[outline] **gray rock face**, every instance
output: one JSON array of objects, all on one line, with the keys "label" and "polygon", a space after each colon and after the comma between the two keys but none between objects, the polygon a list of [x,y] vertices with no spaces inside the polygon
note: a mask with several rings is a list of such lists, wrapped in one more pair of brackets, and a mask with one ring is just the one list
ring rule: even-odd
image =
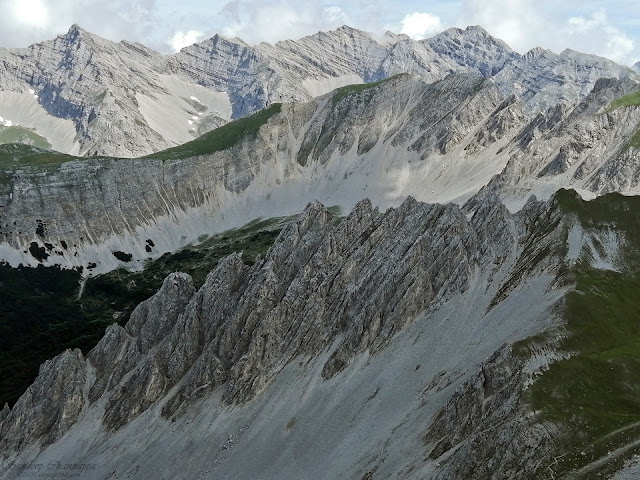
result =
[{"label": "gray rock face", "polygon": [[601,78],[614,78],[621,79],[634,77],[629,70],[605,58],[580,53],[568,49],[559,54],[540,48],[536,48],[514,61],[508,64],[495,75],[496,84],[504,91],[513,92],[521,98],[528,114],[546,110],[562,102],[573,104],[578,102],[589,94],[597,81]]},{"label": "gray rock face", "polygon": [[[634,105],[611,109],[611,101],[638,88],[633,80],[600,79],[590,94],[577,104],[560,103],[528,120],[523,103],[514,95],[504,96],[493,80],[470,74],[456,74],[429,85],[410,75],[398,75],[373,86],[344,88],[307,103],[285,105],[262,125],[255,136],[247,136],[225,150],[195,156],[191,153],[168,155],[162,159],[98,159],[3,170],[0,186],[0,259],[14,265],[59,264],[67,268],[82,267],[97,274],[123,265],[113,252],[132,254],[133,265],[198,240],[200,236],[235,227],[257,218],[294,214],[301,206],[315,199],[349,210],[366,196],[378,207],[397,206],[409,195],[421,201],[462,203],[484,186],[502,198],[513,211],[523,207],[531,193],[544,200],[561,187],[576,188],[586,196],[612,191],[640,193],[636,138],[640,110]],[[148,238],[157,246],[151,253],[146,250]],[[34,248],[41,249],[48,257],[33,254]]]},{"label": "gray rock face", "polygon": [[[545,469],[554,454],[554,442],[562,432],[559,426],[539,418],[531,419],[533,414],[524,397],[527,388],[530,384],[532,371],[544,367],[554,355],[553,335],[547,343],[533,344],[531,356],[517,355],[509,344],[504,345],[479,366],[466,382],[456,390],[445,406],[437,412],[423,439],[430,450],[429,457],[440,464],[435,479],[537,478],[546,474]],[[521,229],[519,256],[511,268],[512,275],[501,287],[491,301],[490,308],[494,308],[507,298],[513,288],[538,268],[549,271],[555,271],[557,276],[551,289],[565,281],[557,262],[564,258],[570,222],[552,204],[530,200],[520,213],[516,229]],[[475,212],[476,217],[485,218],[487,208],[493,203],[479,194],[464,207]],[[537,356],[544,359],[533,368],[529,365],[536,362]],[[493,218],[502,219],[504,214],[494,214]]]},{"label": "gray rock face", "polygon": [[343,85],[381,80],[402,73],[410,73],[428,82],[438,81],[453,73],[471,73],[494,79],[504,95],[515,94],[523,100],[526,113],[535,113],[561,101],[577,101],[584,98],[600,77],[627,78],[637,76],[632,70],[605,59],[568,50],[558,55],[538,49],[521,56],[479,27],[448,30],[427,40],[413,41],[406,36],[389,34],[379,41],[373,35],[346,26],[330,32],[323,32],[297,40],[251,46],[238,39],[230,40],[217,35],[170,56],[164,56],[141,45],[128,42],[113,43],[91,34],[74,25],[65,35],[24,49],[0,51],[0,114],[3,118],[35,130],[60,151],[73,154],[136,157],[183,143],[222,123],[257,111],[272,103],[307,101]]},{"label": "gray rock face", "polygon": [[[135,311],[126,329],[136,339],[137,350],[145,355],[123,383],[112,392],[106,407],[105,424],[117,429],[167,394],[180,379],[185,378],[163,408],[163,415],[170,416],[227,381],[225,397],[231,403],[246,401],[262,390],[281,367],[300,354],[312,355],[332,345],[337,336],[342,337],[323,369],[323,377],[329,378],[344,369],[354,355],[365,350],[378,348],[409,319],[413,318],[431,304],[444,301],[453,293],[466,289],[475,262],[476,236],[457,207],[428,206],[409,199],[400,208],[381,215],[366,201],[361,202],[347,219],[334,231],[327,211],[319,204],[311,204],[297,223],[285,229],[265,259],[251,268],[244,266],[239,256],[231,256],[211,273],[202,288],[178,316],[164,313],[173,309],[162,308],[154,315],[144,315],[152,306],[167,304],[167,286],[177,281],[177,277],[169,277],[158,294]],[[168,301],[173,307],[189,300],[192,295],[178,288],[178,302]]]},{"label": "gray rock face", "polygon": [[20,398],[11,411],[3,410],[0,426],[0,450],[4,452],[22,449],[34,442],[45,445],[55,442],[76,422],[87,402],[85,386],[87,381],[88,367],[80,351],[81,350],[68,350],[41,365],[37,379]]},{"label": "gray rock face", "polygon": [[560,104],[536,116],[502,151],[510,158],[503,172],[492,181],[488,187],[497,191],[515,209],[520,208],[532,193],[541,198],[547,198],[560,187],[575,188],[587,197],[614,191],[636,194],[640,191],[640,176],[638,157],[637,133],[640,122],[640,109],[633,105],[613,108],[609,105],[613,100],[638,89],[636,82],[601,79],[596,84],[592,92],[578,105]]},{"label": "gray rock face", "polygon": [[[398,206],[408,194],[424,200],[437,189],[440,202],[459,196],[459,184],[468,188],[467,168],[477,169],[479,181],[486,182],[504,166],[504,160],[495,155],[495,150],[517,132],[524,121],[520,105],[512,96],[507,102],[492,82],[476,75],[460,74],[430,85],[404,74],[367,89],[334,93],[305,104],[284,106],[262,126],[255,139],[246,138],[227,150],[190,158],[165,159],[97,159],[8,170],[0,195],[0,257],[15,265],[39,263],[30,252],[32,242],[47,250],[46,264],[88,267],[96,263],[94,272],[108,271],[123,264],[112,252],[125,252],[140,260],[173,250],[204,235],[241,225],[259,216],[270,217],[294,213],[314,198],[350,209],[364,197],[371,196],[377,206]],[[156,247],[150,254],[145,248],[147,239],[152,239]]]},{"label": "gray rock face", "polygon": [[[496,198],[482,195],[462,208],[452,205],[423,204],[409,197],[400,207],[381,213],[365,199],[337,226],[324,206],[312,202],[298,220],[285,228],[264,258],[251,266],[244,265],[240,253],[227,257],[210,273],[201,289],[195,293],[189,275],[177,273],[168,276],[159,292],[136,309],[125,328],[113,325],[86,359],[71,351],[44,365],[34,385],[0,421],[4,455],[17,465],[34,453],[33,446],[46,445],[67,434],[65,442],[52,445],[51,455],[81,455],[76,447],[88,448],[84,440],[72,440],[84,427],[73,425],[91,421],[100,444],[125,432],[140,419],[150,428],[187,423],[195,408],[215,397],[216,409],[229,404],[232,412],[272,398],[279,382],[294,365],[318,365],[304,374],[306,385],[341,385],[363,366],[363,359],[383,356],[400,337],[406,349],[428,333],[439,314],[456,316],[466,294],[480,303],[471,309],[478,323],[486,316],[496,330],[488,345],[476,344],[479,351],[491,353],[509,338],[530,334],[549,324],[548,311],[562,296],[547,284],[561,260],[561,249],[547,250],[547,256],[532,266],[528,257],[565,240],[567,227],[553,204],[531,202],[521,213],[512,216]],[[384,468],[387,474],[414,466],[410,478],[425,478],[424,468],[462,475],[484,459],[499,457],[474,446],[481,444],[488,421],[504,439],[499,450],[513,460],[532,444],[541,446],[545,436],[527,433],[526,443],[519,432],[494,419],[515,420],[521,412],[514,406],[522,387],[523,364],[503,348],[477,369],[472,362],[458,365],[465,370],[455,379],[444,380],[436,365],[426,364],[425,386],[417,386],[417,400],[393,401],[394,409],[406,409],[406,415],[418,415],[414,421],[395,426],[410,429],[410,438],[427,436],[423,454],[434,457],[421,465],[413,449],[385,467],[376,464],[380,458],[355,447],[358,468]],[[530,307],[522,325],[520,315],[497,313],[504,308],[510,313],[523,294],[536,296],[539,310]],[[432,419],[416,405],[429,405],[429,397],[442,390],[435,404],[443,409]],[[445,323],[466,330],[476,328],[463,316]],[[176,456],[178,445],[175,439],[162,447],[165,456]],[[224,414],[227,422],[249,421],[244,414]],[[421,333],[409,342],[403,331],[419,328]],[[113,465],[121,463],[118,453],[101,458]],[[373,437],[390,444],[384,432],[376,430]],[[337,410],[330,408],[320,419],[326,422]],[[240,475],[237,464],[228,471],[229,478]],[[287,431],[295,427],[295,419],[288,419]],[[428,363],[429,351],[421,351],[420,356]],[[352,459],[348,477],[356,475]],[[371,402],[381,387],[368,394]],[[239,440],[227,440],[225,450]],[[541,278],[544,288],[534,286]],[[352,425],[359,425],[357,412]],[[534,472],[537,464],[526,463]]]},{"label": "gray rock face", "polygon": [[528,413],[523,397],[529,376],[524,370],[524,362],[514,354],[509,346],[505,346],[480,366],[475,374],[452,397],[444,408],[439,411],[425,437],[425,441],[432,449],[429,456],[440,463],[440,469],[433,479],[535,478],[546,474],[545,468],[553,454],[553,441],[560,431],[550,422],[531,422],[526,420]]},{"label": "gray rock face", "polygon": [[449,59],[453,64],[462,67],[470,68],[472,72],[477,73],[486,78],[492,77],[502,70],[507,65],[518,60],[521,56],[515,52],[504,42],[489,35],[481,26],[470,26],[465,29],[451,28],[440,34],[420,42],[438,54]]}]

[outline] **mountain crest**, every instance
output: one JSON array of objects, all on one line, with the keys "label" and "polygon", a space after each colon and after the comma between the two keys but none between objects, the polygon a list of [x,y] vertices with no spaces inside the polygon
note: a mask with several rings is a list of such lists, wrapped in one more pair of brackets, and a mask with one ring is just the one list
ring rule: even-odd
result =
[{"label": "mountain crest", "polygon": [[96,43],[110,43],[108,44],[114,43],[108,40],[102,38],[87,31],[77,24],[72,24],[66,33],[59,38],[63,38],[66,44],[73,45],[77,44],[82,41]]},{"label": "mountain crest", "polygon": [[[258,111],[271,104],[308,101],[345,85],[377,81],[402,73],[410,73],[431,84],[453,73],[471,73],[493,78],[504,95],[515,94],[524,101],[526,114],[534,114],[560,99],[576,102],[585,97],[599,77],[621,78],[636,74],[631,70],[594,56],[568,54],[564,57],[531,53],[524,59],[503,42],[491,36],[481,27],[453,28],[425,40],[414,41],[403,35],[387,35],[381,38],[346,25],[329,32],[321,32],[300,39],[252,46],[239,39],[228,39],[218,34],[168,57],[128,42],[115,43],[100,38],[74,24],[65,35],[14,54],[12,50],[0,51],[3,71],[0,77],[0,90],[21,91],[31,89],[42,92],[37,101],[41,107],[20,120],[21,125],[36,132],[56,150],[79,155],[99,154],[117,157],[135,157],[182,144],[223,123]],[[0,112],[4,118],[19,118],[23,113],[17,104]],[[52,129],[47,115],[61,121]],[[577,69],[558,60],[584,65]],[[167,117],[173,120],[170,128],[164,124]]]}]

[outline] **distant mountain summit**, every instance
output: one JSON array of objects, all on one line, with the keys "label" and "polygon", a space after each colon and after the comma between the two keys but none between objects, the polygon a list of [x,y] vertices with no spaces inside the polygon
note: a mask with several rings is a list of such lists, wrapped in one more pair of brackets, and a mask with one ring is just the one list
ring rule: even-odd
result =
[{"label": "distant mountain summit", "polygon": [[128,157],[144,155],[186,142],[232,119],[246,116],[276,102],[283,103],[305,101],[344,85],[377,81],[401,73],[410,73],[429,83],[439,80],[453,73],[474,73],[494,80],[505,95],[514,93],[524,100],[526,113],[534,114],[559,101],[575,102],[587,95],[599,77],[627,78],[637,76],[634,71],[603,58],[567,51],[559,55],[537,49],[522,56],[480,27],[452,28],[427,40],[415,41],[404,35],[386,34],[381,40],[369,33],[345,26],[299,39],[252,46],[238,39],[228,39],[217,35],[168,57],[137,43],[108,41],[73,25],[65,35],[22,49],[0,49],[0,114],[3,127],[27,129],[18,132],[26,143],[50,147],[63,153]]},{"label": "distant mountain summit", "polygon": [[[12,337],[50,340],[62,353],[42,364],[35,380],[12,406],[0,409],[0,477],[19,480],[39,469],[81,469],[89,478],[290,479],[302,478],[488,480],[555,478],[639,478],[640,334],[638,330],[640,242],[640,86],[637,73],[603,58],[567,50],[557,54],[539,47],[521,56],[479,27],[452,29],[420,42],[390,32],[380,39],[348,26],[295,40],[254,46],[217,36],[166,57],[139,44],[108,42],[73,25],[67,34],[27,49],[0,51],[0,137],[8,141],[0,147],[0,262],[3,268],[41,272],[75,269],[86,299],[94,281],[105,281],[84,311],[102,308],[98,323],[79,316],[73,324],[38,319],[42,336],[32,335],[30,313],[21,313],[51,282],[0,280],[15,326],[1,334],[20,371],[26,348]],[[92,330],[114,319],[90,352],[70,348],[95,337]],[[141,297],[131,287],[155,285],[169,271],[157,293],[133,308]],[[56,311],[50,291],[37,305]],[[174,271],[195,264],[199,279]],[[10,299],[15,282],[29,285]],[[137,272],[135,281],[122,268]]]}]

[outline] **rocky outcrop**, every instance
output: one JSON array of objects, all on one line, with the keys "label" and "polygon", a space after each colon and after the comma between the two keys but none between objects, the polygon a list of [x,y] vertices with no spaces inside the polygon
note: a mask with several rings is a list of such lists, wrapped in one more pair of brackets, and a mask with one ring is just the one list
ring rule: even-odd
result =
[{"label": "rocky outcrop", "polygon": [[496,84],[505,91],[513,92],[521,98],[528,114],[547,110],[562,102],[572,104],[577,103],[589,94],[598,80],[602,78],[614,78],[618,79],[635,78],[629,70],[605,58],[581,53],[568,49],[558,54],[540,48],[536,48],[508,64],[495,75]]},{"label": "rocky outcrop", "polygon": [[440,463],[435,479],[540,478],[548,473],[545,468],[550,462],[554,453],[554,439],[560,435],[560,428],[550,422],[532,421],[524,398],[525,387],[530,380],[530,374],[525,369],[525,360],[514,353],[510,346],[505,346],[480,365],[476,372],[451,398],[445,407],[438,412],[424,439],[430,449],[430,457]]},{"label": "rocky outcrop", "polygon": [[500,152],[510,157],[504,169],[488,186],[495,191],[514,209],[521,208],[532,193],[541,198],[547,198],[559,188],[574,188],[589,196],[618,191],[634,194],[640,191],[638,164],[637,130],[640,123],[640,109],[635,105],[612,107],[614,100],[638,89],[635,82],[600,79],[588,97],[576,105],[559,104],[539,114],[515,136]]},{"label": "rocky outcrop", "polygon": [[585,97],[598,79],[603,77],[626,78],[637,76],[634,71],[604,59],[567,50],[558,55],[540,49],[521,56],[479,27],[453,28],[426,40],[414,41],[403,35],[387,34],[382,40],[369,33],[345,26],[330,32],[323,32],[297,40],[251,46],[238,39],[227,39],[218,35],[184,49],[172,56],[164,56],[137,43],[107,41],[74,25],[66,34],[24,49],[0,50],[0,114],[4,120],[34,130],[58,150],[72,154],[135,157],[184,143],[232,118],[244,117],[274,103],[307,101],[344,85],[382,80],[401,73],[410,73],[429,83],[441,80],[453,73],[466,73],[494,79],[504,96],[515,94],[523,101],[526,113],[535,113],[561,101],[576,102]]},{"label": "rocky outcrop", "polygon": [[[270,217],[297,213],[301,206],[315,199],[350,210],[361,198],[370,197],[376,206],[398,206],[409,194],[421,200],[434,199],[444,202],[469,186],[465,166],[479,170],[477,182],[486,182],[504,166],[504,160],[494,154],[498,147],[516,133],[522,122],[519,104],[513,97],[507,102],[492,82],[476,75],[460,74],[430,85],[408,75],[399,75],[376,85],[342,89],[306,104],[285,105],[265,121],[254,137],[247,135],[225,150],[195,156],[187,150],[158,158],[132,159],[98,159],[7,169],[6,189],[0,181],[0,240],[0,257],[15,265],[40,263],[85,268],[84,273],[108,271],[123,264],[114,252],[131,255],[133,263],[171,251],[206,235],[249,222],[259,216]],[[47,255],[32,256],[32,243]],[[147,239],[154,241],[154,251],[147,252]]]},{"label": "rocky outcrop", "polygon": [[[495,196],[482,193],[461,209],[454,205],[423,204],[409,197],[400,207],[382,213],[365,199],[338,225],[322,205],[313,201],[295,222],[285,227],[265,257],[248,266],[238,252],[223,259],[196,293],[189,275],[172,273],[155,296],[139,305],[124,328],[114,324],[85,359],[79,352],[68,352],[44,365],[34,385],[0,421],[4,456],[16,464],[31,459],[39,446],[55,455],[106,455],[110,439],[121,445],[141,423],[151,429],[188,424],[204,402],[217,412],[223,424],[238,425],[253,418],[243,409],[273,408],[279,395],[299,401],[317,388],[330,390],[353,381],[354,396],[365,395],[349,418],[352,426],[361,425],[368,405],[388,404],[405,413],[395,420],[394,429],[406,429],[405,434],[387,438],[386,427],[368,434],[384,444],[381,456],[354,446],[359,475],[380,469],[386,475],[411,467],[410,478],[479,478],[492,468],[498,478],[541,469],[549,435],[527,426],[522,394],[530,375],[526,359],[499,345],[533,334],[555,323],[551,311],[563,295],[554,279],[561,270],[568,226],[554,203],[530,202],[518,215],[511,215]],[[420,382],[401,383],[402,393],[382,393],[384,385],[358,387],[357,372],[367,372],[366,363],[416,355],[399,379],[419,371]],[[417,438],[410,455],[389,454],[396,460],[385,466],[386,448],[397,448],[404,435]],[[322,423],[339,413],[329,396],[327,411],[320,414]],[[88,448],[82,435],[86,421],[97,436]],[[180,442],[154,445],[173,458]],[[247,427],[239,428],[219,451],[232,448]],[[299,368],[302,382],[279,384]],[[433,336],[440,339],[429,349],[415,347]],[[287,433],[296,427],[295,413],[285,419]],[[515,460],[534,450],[539,453],[518,464]],[[436,357],[457,366],[451,369],[434,362]],[[459,341],[469,346],[452,357]],[[163,466],[145,463],[146,474]],[[119,453],[108,454],[110,463],[118,462]],[[490,354],[480,365],[471,359]],[[437,355],[439,341],[449,345]],[[494,443],[485,441],[488,435],[500,440]],[[356,474],[351,460],[346,471]],[[65,434],[65,443],[54,443]],[[205,435],[219,435],[214,428]],[[254,448],[263,444],[253,439]]]},{"label": "rocky outcrop", "polygon": [[3,410],[0,426],[0,450],[7,452],[22,449],[35,442],[45,445],[55,442],[75,423],[87,403],[86,386],[89,368],[81,352],[77,350],[67,350],[53,359],[46,362],[41,366],[37,379],[20,398],[10,411]]},{"label": "rocky outcrop", "polygon": [[[132,313],[125,329],[116,324],[109,327],[104,336],[88,357],[95,369],[96,379],[89,392],[89,400],[94,401],[120,383],[124,376],[161,340],[165,337],[195,292],[191,278],[185,274],[173,274],[166,279],[157,295],[139,305]],[[131,395],[133,389],[140,389],[145,385],[135,385],[126,394]],[[136,396],[141,399],[144,395],[139,391]],[[127,387],[123,387],[119,392],[125,392]]]},{"label": "rocky outcrop", "polygon": [[[244,402],[262,390],[280,369],[298,355],[312,355],[332,345],[337,337],[341,338],[323,369],[323,376],[328,379],[345,368],[353,356],[365,350],[379,348],[409,320],[429,306],[444,301],[455,292],[464,291],[475,264],[476,234],[456,207],[428,206],[409,199],[399,208],[383,215],[374,210],[368,201],[361,202],[339,227],[333,229],[328,212],[319,204],[311,204],[297,223],[285,229],[265,259],[252,267],[246,267],[238,255],[229,257],[210,274],[202,288],[176,316],[165,306],[152,316],[145,313],[169,302],[173,307],[189,300],[188,287],[178,288],[179,302],[166,299],[170,285],[189,280],[175,275],[168,278],[158,294],[135,311],[125,330],[136,342],[124,342],[141,354],[139,362],[111,392],[106,408],[105,423],[112,428],[119,428],[164,396],[180,381],[163,408],[163,415],[170,416],[188,407],[189,403],[226,382],[225,398],[230,402]],[[97,379],[108,378],[112,382],[122,377],[120,362],[104,361],[115,357],[110,350],[122,351],[121,337],[107,331],[107,336],[89,357],[103,363],[105,367],[96,366]],[[118,357],[125,360],[136,356],[128,352]]]},{"label": "rocky outcrop", "polygon": [[517,99],[516,95],[511,95],[500,104],[485,123],[478,128],[474,138],[465,148],[465,152],[472,154],[478,153],[484,149],[498,142],[509,135],[517,126],[524,125],[527,119],[522,109],[522,104]]}]

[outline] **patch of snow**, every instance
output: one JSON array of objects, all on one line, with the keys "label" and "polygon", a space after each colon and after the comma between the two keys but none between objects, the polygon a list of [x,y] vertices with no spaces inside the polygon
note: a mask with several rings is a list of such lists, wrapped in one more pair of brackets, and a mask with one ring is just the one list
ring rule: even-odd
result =
[{"label": "patch of snow", "polygon": [[[602,270],[608,270],[617,271],[620,269],[615,265],[619,262],[620,246],[622,240],[619,235],[612,231],[603,232],[589,231],[585,231],[580,224],[576,222],[571,228],[568,233],[567,242],[568,252],[565,258],[570,262],[575,262],[586,254],[590,260],[590,264],[595,268]],[[603,257],[603,251],[606,252]]]}]

